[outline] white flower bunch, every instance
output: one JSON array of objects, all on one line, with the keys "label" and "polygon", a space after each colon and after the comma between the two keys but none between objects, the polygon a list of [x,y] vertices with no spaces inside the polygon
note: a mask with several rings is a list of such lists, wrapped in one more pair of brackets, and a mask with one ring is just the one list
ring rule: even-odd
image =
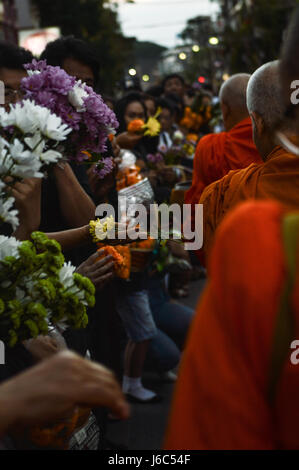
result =
[{"label": "white flower bunch", "polygon": [[18,225],[17,211],[13,209],[14,203],[14,198],[10,196],[7,189],[11,186],[25,178],[29,178],[33,177],[40,178],[44,176],[46,166],[52,164],[56,163],[62,159],[62,155],[57,149],[58,144],[66,139],[71,130],[69,127],[62,122],[61,118],[52,113],[48,108],[37,105],[28,99],[14,105],[10,105],[10,110],[6,111],[4,108],[0,108],[0,222],[10,223],[15,231]]}]

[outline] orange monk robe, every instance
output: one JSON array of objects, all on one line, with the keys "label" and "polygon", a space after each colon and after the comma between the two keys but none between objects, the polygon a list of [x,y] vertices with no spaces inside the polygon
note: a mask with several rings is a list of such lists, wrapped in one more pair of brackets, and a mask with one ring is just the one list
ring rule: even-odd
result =
[{"label": "orange monk robe", "polygon": [[[292,365],[290,359],[285,361],[280,374],[274,404],[270,405],[267,395],[271,350],[279,303],[286,275],[286,263],[282,240],[282,220],[284,213],[283,206],[271,201],[252,201],[241,205],[226,218],[217,234],[210,261],[210,281],[198,306],[184,354],[173,401],[168,430],[164,447],[168,449],[263,449],[288,448],[299,449],[298,425],[299,421],[299,365]],[[299,279],[297,274],[296,288],[293,294],[293,306],[296,321],[295,338],[299,338]]]},{"label": "orange monk robe", "polygon": [[287,152],[280,147],[275,147],[268,157],[269,158],[264,164],[253,164],[245,169],[232,171],[222,179],[212,184],[205,189],[199,201],[203,206],[203,224],[204,222],[203,233],[205,258],[207,262],[209,254],[212,245],[215,232],[220,223],[227,212],[235,207],[239,203],[251,198],[256,199],[273,199],[283,204],[290,209],[299,209],[299,158]]},{"label": "orange monk robe", "polygon": [[185,204],[197,204],[205,187],[224,176],[231,170],[246,168],[248,166],[253,163],[263,163],[252,138],[252,125],[250,116],[240,122],[229,131],[216,134],[211,134],[204,137],[199,141],[194,159],[192,188],[186,193],[185,200]]}]

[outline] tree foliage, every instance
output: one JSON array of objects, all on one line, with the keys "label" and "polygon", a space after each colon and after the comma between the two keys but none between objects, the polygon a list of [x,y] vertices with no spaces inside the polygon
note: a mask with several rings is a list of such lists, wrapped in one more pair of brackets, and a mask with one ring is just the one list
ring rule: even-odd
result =
[{"label": "tree foliage", "polygon": [[40,23],[42,27],[56,26],[60,27],[63,35],[74,35],[75,37],[83,39],[93,44],[97,50],[99,59],[101,64],[100,81],[101,85],[101,91],[112,92],[116,82],[123,76],[123,69],[134,43],[134,39],[124,37],[119,24],[116,9],[110,8],[109,1],[101,0],[32,0],[40,17]]},{"label": "tree foliage", "polygon": [[[221,12],[220,16],[224,24],[221,41],[226,53],[226,60],[228,67],[228,71],[232,73],[241,72],[252,72],[261,65],[266,62],[277,59],[279,54],[284,32],[288,24],[289,19],[294,7],[299,4],[299,0],[257,0],[253,1],[243,0],[232,2],[228,0],[217,0],[221,7]],[[235,7],[232,11],[228,9],[228,5],[235,2]]]}]

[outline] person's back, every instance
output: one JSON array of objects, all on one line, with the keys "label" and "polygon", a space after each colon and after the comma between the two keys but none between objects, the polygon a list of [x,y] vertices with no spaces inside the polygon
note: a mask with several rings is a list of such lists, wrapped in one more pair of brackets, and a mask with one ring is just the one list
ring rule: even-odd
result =
[{"label": "person's back", "polygon": [[[283,204],[290,209],[299,208],[299,161],[297,157],[278,146],[276,142],[276,124],[284,120],[285,106],[281,96],[279,73],[279,62],[275,61],[264,65],[255,72],[250,79],[247,90],[247,99],[248,107],[253,124],[253,139],[264,163],[251,165],[245,169],[232,171],[220,180],[213,183],[204,190],[198,203],[203,204],[204,220],[204,249],[207,260],[212,244],[215,232],[223,217],[239,203],[249,199],[273,199]],[[287,132],[292,132],[290,124],[286,122]]]},{"label": "person's back", "polygon": [[[218,232],[210,261],[210,282],[198,307],[181,368],[165,445],[165,449],[276,449],[299,448],[299,439],[296,429],[299,416],[297,393],[299,382],[299,368],[291,362],[291,342],[299,336],[298,326],[299,310],[299,287],[297,278],[294,288],[284,297],[286,282],[295,280],[287,256],[298,261],[299,223],[299,212],[295,217],[289,216],[283,206],[271,201],[252,202],[244,204],[227,216]],[[293,324],[293,328],[283,328]]]}]

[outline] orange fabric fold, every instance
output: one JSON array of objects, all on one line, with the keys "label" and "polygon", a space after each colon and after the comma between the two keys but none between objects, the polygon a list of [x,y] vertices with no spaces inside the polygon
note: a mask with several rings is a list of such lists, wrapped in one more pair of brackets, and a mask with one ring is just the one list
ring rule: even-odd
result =
[{"label": "orange fabric fold", "polygon": [[185,201],[186,204],[197,204],[205,187],[224,176],[231,170],[246,168],[248,166],[253,163],[263,163],[252,139],[252,125],[250,116],[236,125],[228,132],[224,132],[217,134],[211,134],[204,137],[199,141],[194,159],[193,176],[192,186],[186,194]]},{"label": "orange fabric fold", "polygon": [[250,199],[272,199],[281,203],[287,208],[291,210],[299,209],[299,158],[287,152],[282,147],[275,147],[268,157],[268,160],[262,164],[253,164],[244,169],[232,171],[220,180],[207,187],[202,194],[199,203],[203,204],[204,222],[204,250],[207,261],[209,254],[213,241],[216,229],[227,212],[232,209],[241,202]]},{"label": "orange fabric fold", "polygon": [[[299,383],[299,365],[293,365],[287,359],[279,379],[275,403],[270,405],[267,396],[270,361],[279,302],[286,276],[286,264],[282,241],[282,219],[285,213],[283,206],[271,201],[251,201],[243,204],[225,218],[219,229],[210,259],[210,280],[197,311],[186,346],[175,392],[165,444],[165,449],[207,449],[299,449],[298,431],[299,407],[297,398]],[[299,338],[298,322],[299,306],[299,283],[297,278],[297,288],[293,296],[293,304],[296,317],[296,338]]]}]

